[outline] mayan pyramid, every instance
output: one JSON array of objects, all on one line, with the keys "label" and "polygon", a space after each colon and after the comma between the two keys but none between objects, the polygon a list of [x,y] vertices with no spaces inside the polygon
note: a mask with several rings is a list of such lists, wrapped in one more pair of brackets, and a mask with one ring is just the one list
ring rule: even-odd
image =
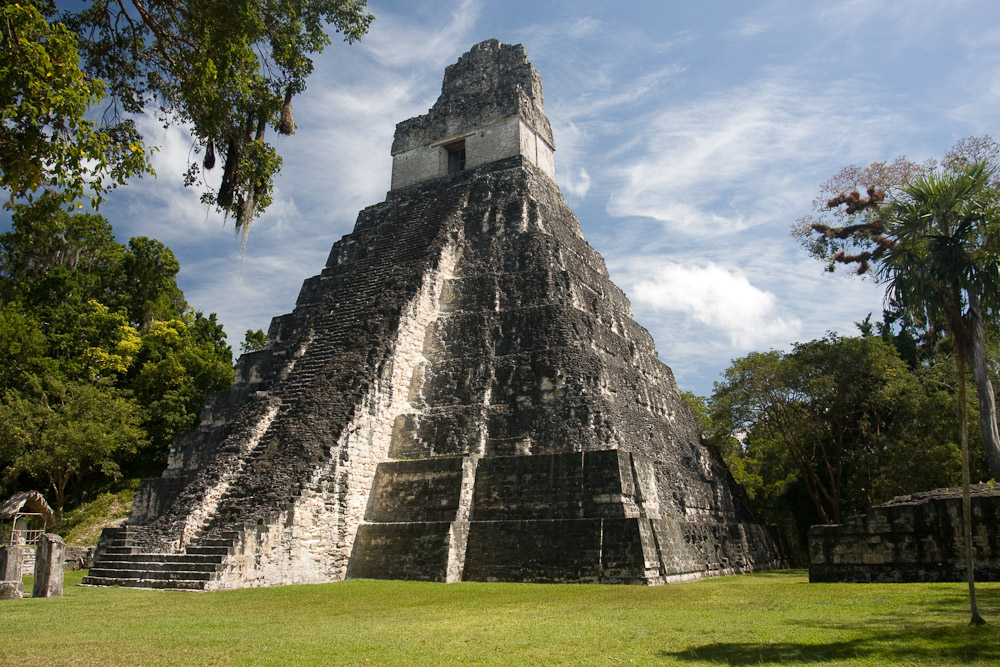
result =
[{"label": "mayan pyramid", "polygon": [[580,225],[554,182],[554,138],[543,108],[541,80],[522,48],[490,40],[477,45],[446,69],[441,96],[427,114],[398,124],[393,145],[392,187],[384,202],[362,210],[353,231],[334,244],[323,272],[305,281],[293,312],[272,320],[265,350],[240,357],[233,386],[207,399],[197,430],[176,440],[163,476],[143,482],[126,527],[105,531],[87,584],[210,589],[336,581],[348,577],[459,581],[659,583],[773,567],[778,558],[766,531],[756,523],[720,457],[702,443],[669,368],[659,361],[650,334],[633,320],[627,297],[611,282],[602,257],[583,239]]}]

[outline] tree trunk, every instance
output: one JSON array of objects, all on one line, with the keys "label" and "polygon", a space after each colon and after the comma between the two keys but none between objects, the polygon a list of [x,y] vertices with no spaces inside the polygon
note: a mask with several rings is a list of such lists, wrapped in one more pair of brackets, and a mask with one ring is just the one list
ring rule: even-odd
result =
[{"label": "tree trunk", "polygon": [[977,297],[969,294],[969,308],[966,317],[969,333],[968,345],[962,345],[962,350],[976,380],[979,400],[979,421],[990,474],[994,480],[1000,480],[1000,432],[997,421],[997,412],[993,386],[989,376],[985,344],[985,329]]},{"label": "tree trunk", "polygon": [[813,502],[821,521],[825,524],[839,523],[838,519],[831,521],[830,515],[826,510],[822,497],[825,496],[829,498],[829,494],[824,487],[803,448],[799,446],[794,436],[781,429],[782,436],[802,476],[802,481],[810,498]]},{"label": "tree trunk", "polygon": [[985,621],[979,614],[976,596],[974,574],[974,553],[972,541],[971,518],[971,505],[970,472],[968,442],[968,428],[965,366],[962,353],[955,356],[958,377],[960,430],[961,441],[963,490],[962,504],[965,550],[966,572],[969,590],[970,609],[971,615],[970,624],[977,625],[984,625]]},{"label": "tree trunk", "polygon": [[57,480],[50,474],[48,476],[50,482],[50,486],[54,493],[54,499],[55,503],[54,512],[57,523],[61,525],[63,518],[63,510],[65,498],[65,489],[67,482],[65,476]]}]

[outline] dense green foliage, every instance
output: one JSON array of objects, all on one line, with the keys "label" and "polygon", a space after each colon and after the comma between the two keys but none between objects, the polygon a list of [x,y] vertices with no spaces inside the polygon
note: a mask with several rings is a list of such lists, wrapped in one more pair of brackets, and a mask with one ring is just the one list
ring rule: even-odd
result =
[{"label": "dense green foliage", "polygon": [[[779,572],[727,577],[657,587],[465,583],[448,585],[422,582],[353,580],[333,584],[250,589],[191,595],[113,588],[76,587],[80,573],[67,573],[65,600],[28,600],[5,604],[0,630],[14,639],[0,646],[0,663],[15,665],[467,665],[777,665],[800,664],[874,665],[995,665],[1000,659],[1000,631],[996,626],[970,627],[963,623],[961,588],[953,584],[808,584],[802,572]],[[1000,614],[1000,584],[990,583],[981,588],[984,611]]]},{"label": "dense green foliage", "polygon": [[[897,344],[906,352],[915,351],[913,329],[885,323],[874,326],[865,320],[860,338],[834,336],[795,345],[790,352],[753,353],[734,361],[708,402],[689,396],[707,439],[725,458],[735,479],[743,486],[764,521],[777,526],[801,559],[806,529],[813,523],[834,523],[901,494],[958,484],[961,470],[958,433],[957,392],[950,352],[945,345],[931,359],[922,353],[909,363],[901,357]],[[989,477],[981,456],[975,461],[977,478]]]},{"label": "dense green foliage", "polygon": [[[306,89],[306,80],[313,70],[312,57],[329,44],[328,27],[352,43],[365,34],[373,17],[365,11],[365,0],[92,0],[81,10],[57,9],[53,0],[4,2],[5,29],[0,31],[0,92],[5,102],[0,129],[0,186],[10,191],[11,203],[40,191],[58,191],[72,203],[87,193],[96,205],[107,190],[151,169],[146,148],[132,118],[141,113],[155,113],[164,124],[187,123],[205,158],[190,164],[184,182],[203,185],[202,171],[214,168],[217,153],[224,157],[221,184],[217,191],[207,191],[202,199],[234,217],[246,236],[252,221],[270,205],[273,180],[281,165],[281,157],[265,135],[269,125],[282,134],[293,134],[292,98]],[[99,122],[91,118],[103,109]]]},{"label": "dense green foliage", "polygon": [[244,340],[240,345],[240,352],[256,352],[264,349],[266,345],[266,333],[262,330],[248,330],[245,332]]},{"label": "dense green foliage", "polygon": [[[963,139],[948,153],[940,169],[935,163],[916,165],[900,158],[890,166],[879,162],[866,169],[849,167],[821,187],[826,194],[835,194],[823,204],[822,197],[816,202],[820,215],[800,219],[795,232],[813,256],[826,262],[830,271],[839,265],[855,266],[858,275],[871,275],[886,286],[890,306],[937,332],[945,332],[957,349],[956,364],[971,368],[977,387],[982,440],[993,477],[1000,478],[1000,430],[986,347],[988,331],[1000,325],[1000,153],[1000,146],[989,137]],[[867,185],[867,198],[858,194]],[[964,371],[958,367],[958,377],[964,378]]]},{"label": "dense green foliage", "polygon": [[97,201],[107,190],[125,182],[129,177],[150,170],[147,154],[131,120],[123,119],[102,126],[86,115],[87,110],[105,98],[105,82],[88,77],[81,69],[78,36],[53,19],[56,10],[50,2],[26,0],[20,2],[3,2],[3,22],[0,32],[0,93],[5,104],[0,110],[0,186],[10,192],[10,204],[16,199],[29,198],[38,190],[59,190],[72,202],[87,193]]},{"label": "dense green foliage", "polygon": [[206,392],[226,387],[232,379],[232,355],[216,318],[191,311],[174,279],[180,267],[170,250],[155,240],[133,237],[126,247],[116,242],[108,224],[101,216],[63,211],[58,198],[43,196],[31,205],[15,205],[12,230],[0,236],[0,460],[4,493],[36,485],[49,489],[49,499],[60,514],[70,487],[82,491],[123,475],[154,474],[162,467],[172,436],[192,429]]}]

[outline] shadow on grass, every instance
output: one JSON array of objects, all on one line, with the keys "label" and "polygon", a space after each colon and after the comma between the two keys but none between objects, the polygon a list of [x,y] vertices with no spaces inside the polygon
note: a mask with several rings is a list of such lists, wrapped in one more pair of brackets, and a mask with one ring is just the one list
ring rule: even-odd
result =
[{"label": "shadow on grass", "polygon": [[988,664],[1000,664],[1000,646],[995,628],[964,626],[934,628],[923,626],[902,631],[868,632],[854,639],[824,643],[791,642],[711,643],[677,652],[660,651],[659,657],[731,665],[755,665],[763,663],[797,662],[806,664],[854,659],[877,659],[888,664],[925,660],[931,655],[937,661],[963,665],[978,660]]},{"label": "shadow on grass", "polygon": [[[980,609],[990,624],[986,626],[967,626],[968,616],[964,595],[947,595],[942,599],[923,601],[918,613],[935,619],[919,621],[911,617],[887,614],[868,619],[865,623],[808,622],[794,623],[852,638],[828,642],[763,641],[759,642],[715,642],[676,652],[661,651],[658,656],[676,660],[734,665],[792,662],[803,664],[860,659],[874,660],[887,664],[922,662],[933,656],[934,663],[967,664],[974,661],[990,664],[1000,664],[1000,588],[980,592]],[[951,615],[951,620],[941,621],[942,615]]]},{"label": "shadow on grass", "polygon": [[933,656],[935,661],[956,664],[967,664],[974,660],[990,664],[1000,663],[1000,644],[996,640],[996,630],[980,627],[960,627],[933,629],[922,627],[908,631],[872,634],[851,640],[823,643],[772,642],[760,643],[712,643],[678,652],[659,652],[660,657],[732,665],[757,665],[763,663],[793,662],[806,664],[854,659],[876,659],[887,664],[920,661]]}]

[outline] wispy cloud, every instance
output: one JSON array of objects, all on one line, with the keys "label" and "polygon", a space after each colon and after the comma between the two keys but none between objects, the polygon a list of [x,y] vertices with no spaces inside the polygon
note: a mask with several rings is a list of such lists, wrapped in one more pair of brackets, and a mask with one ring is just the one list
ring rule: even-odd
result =
[{"label": "wispy cloud", "polygon": [[771,24],[761,21],[748,20],[741,23],[733,32],[742,37],[755,37],[766,32],[771,28]]},{"label": "wispy cloud", "polygon": [[969,25],[969,19],[980,10],[995,11],[995,2],[991,0],[955,0],[945,3],[935,0],[909,0],[902,12],[900,3],[890,0],[830,0],[815,6],[815,22],[846,48],[865,48],[865,40],[858,37],[878,29],[881,49],[894,49],[919,43],[925,46],[933,42],[953,39],[953,27],[964,27]]},{"label": "wispy cloud", "polygon": [[634,105],[658,91],[663,83],[671,79],[683,71],[683,67],[676,65],[668,65],[633,79],[617,79],[613,82],[609,79],[605,90],[587,92],[574,99],[562,102],[553,110],[564,120],[593,119],[615,108]]},{"label": "wispy cloud", "polygon": [[832,154],[849,157],[883,144],[885,135],[900,131],[908,122],[897,114],[880,109],[852,84],[828,84],[822,89],[796,78],[794,70],[776,69],[764,75],[759,81],[641,117],[630,125],[636,130],[635,139],[610,171],[619,184],[608,203],[608,212],[615,216],[641,216],[659,220],[677,232],[724,233],[748,228],[775,219],[775,213],[812,198],[795,188],[814,188],[814,181],[801,183],[802,167],[825,162]]},{"label": "wispy cloud", "polygon": [[364,49],[373,55],[380,64],[392,67],[411,67],[415,64],[428,64],[439,66],[450,63],[469,46],[465,44],[481,10],[481,0],[461,0],[451,13],[450,20],[442,24],[441,17],[436,13],[430,12],[425,22],[419,24],[415,23],[412,15],[405,16],[386,9],[377,12],[377,20],[373,22],[371,30],[362,43]]},{"label": "wispy cloud", "polygon": [[575,39],[579,39],[602,34],[603,28],[603,23],[592,17],[580,17],[571,23],[565,32],[571,37]]},{"label": "wispy cloud", "polygon": [[591,180],[589,173],[586,167],[587,161],[584,146],[590,138],[582,126],[571,122],[554,123],[553,132],[558,138],[557,146],[556,179],[563,191],[571,197],[577,200],[583,199],[590,190]]},{"label": "wispy cloud", "polygon": [[[964,100],[948,111],[948,117],[957,122],[975,127],[977,133],[995,133],[1000,114],[1000,37],[1000,28],[985,22],[977,22],[964,26],[960,38],[966,57],[953,79],[963,90],[963,94],[954,98]],[[1000,21],[1000,11],[996,17]]]}]

